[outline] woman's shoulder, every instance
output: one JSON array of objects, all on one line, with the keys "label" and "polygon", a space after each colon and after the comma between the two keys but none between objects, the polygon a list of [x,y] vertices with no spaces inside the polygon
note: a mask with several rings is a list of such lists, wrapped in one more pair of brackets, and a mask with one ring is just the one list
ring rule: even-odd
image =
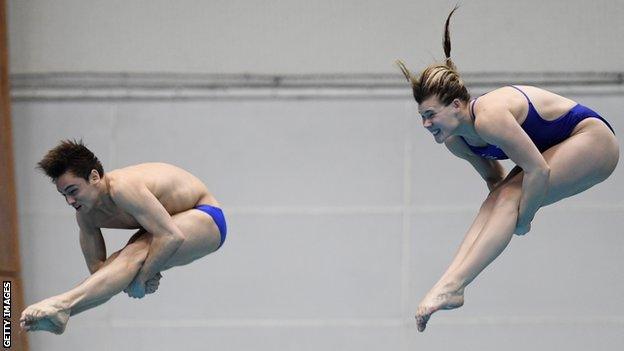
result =
[{"label": "woman's shoulder", "polygon": [[509,85],[491,91],[481,96],[475,100],[473,108],[475,119],[475,127],[479,128],[479,126],[485,123],[495,123],[502,118],[508,118],[512,115],[519,124],[523,121],[526,116],[533,96],[544,93],[548,93],[547,91],[533,86],[521,85]]},{"label": "woman's shoulder", "polygon": [[495,144],[496,135],[504,134],[506,131],[513,130],[513,124],[520,124],[528,109],[527,99],[515,88],[510,86],[506,86],[492,91],[482,96],[475,100],[472,107],[472,111],[474,115],[474,128],[477,133],[486,143]]},{"label": "woman's shoulder", "polygon": [[510,85],[497,88],[498,89],[491,90],[475,99],[475,108],[479,107],[497,107],[513,105],[521,101],[526,101],[526,99],[523,95],[523,89],[527,87],[532,88],[536,87],[524,86]]},{"label": "woman's shoulder", "polygon": [[540,116],[548,120],[555,118],[566,112],[577,103],[572,100],[542,88],[528,85],[515,85],[513,86],[507,86],[496,89],[480,97],[475,104],[474,109],[476,115],[498,115],[505,110],[510,112],[516,119],[519,123],[523,123],[531,104]]},{"label": "woman's shoulder", "polygon": [[473,115],[475,122],[475,126],[485,123],[489,123],[493,119],[495,119],[502,114],[506,112],[515,110],[518,105],[521,101],[514,92],[512,87],[501,87],[478,97],[472,101],[471,112]]},{"label": "woman's shoulder", "polygon": [[544,101],[546,102],[555,101],[572,101],[572,100],[543,88],[529,85],[508,85],[490,91],[478,97],[479,104],[498,104],[517,105],[517,104],[526,105],[528,101],[532,103]]}]

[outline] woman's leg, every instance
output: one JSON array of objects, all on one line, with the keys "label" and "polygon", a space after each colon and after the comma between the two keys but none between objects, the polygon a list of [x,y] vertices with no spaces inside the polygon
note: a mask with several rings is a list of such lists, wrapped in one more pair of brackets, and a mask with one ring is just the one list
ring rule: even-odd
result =
[{"label": "woman's leg", "polygon": [[436,284],[436,285],[447,280],[445,279],[459,266],[474,243],[479,234],[487,222],[494,207],[494,199],[491,193],[483,203],[480,208],[478,213],[469,229],[465,235],[464,238],[456,252],[451,263],[445,272],[441,277]]},{"label": "woman's leg", "polygon": [[503,181],[490,193],[482,204],[476,217],[464,238],[454,257],[452,262],[445,272],[436,284],[446,281],[447,276],[453,272],[463,261],[467,253],[489,219],[492,211],[495,207],[496,196],[497,192],[493,191],[507,183],[523,170],[517,166],[512,169]]},{"label": "woman's leg", "polygon": [[456,256],[455,261],[436,285],[432,288],[419,305],[416,316],[419,331],[423,331],[431,314],[441,309],[454,309],[462,306],[464,302],[464,288],[490,263],[503,251],[510,241],[517,221],[519,200],[521,195],[521,184],[513,185],[518,181],[514,181],[502,186],[493,194],[488,197],[492,204],[490,211],[484,212],[485,222],[480,231],[470,246],[466,246],[464,254]]},{"label": "woman's leg", "polygon": [[[432,313],[438,310],[456,308],[462,306],[464,288],[490,263],[502,252],[511,239],[517,220],[517,211],[521,195],[522,173],[520,173],[495,190],[495,205],[483,227],[461,260],[456,258],[459,263],[455,264],[426,296],[419,306],[416,317],[419,330],[423,331]],[[542,207],[581,192],[606,179],[616,167],[619,157],[619,147],[613,133],[598,119],[586,119],[578,125],[570,138],[546,151],[543,155],[551,170],[548,190]]]}]

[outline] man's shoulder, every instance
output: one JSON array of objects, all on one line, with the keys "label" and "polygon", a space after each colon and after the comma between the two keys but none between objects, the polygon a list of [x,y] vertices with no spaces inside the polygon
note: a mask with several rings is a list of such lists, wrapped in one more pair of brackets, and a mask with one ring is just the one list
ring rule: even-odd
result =
[{"label": "man's shoulder", "polygon": [[174,165],[161,162],[152,162],[148,163],[142,163],[126,166],[122,168],[115,169],[107,173],[111,178],[122,179],[133,179],[137,178],[140,179],[152,175],[165,176],[168,174],[177,173],[181,171],[186,173],[186,171]]},{"label": "man's shoulder", "polygon": [[141,177],[132,176],[127,174],[125,175],[122,173],[112,173],[106,180],[106,184],[108,191],[109,196],[114,199],[116,197],[123,194],[129,190],[134,189],[144,184],[144,181],[139,178]]},{"label": "man's shoulder", "polygon": [[129,166],[111,171],[107,176],[106,183],[110,196],[114,199],[120,195],[123,196],[126,192],[146,191],[150,192],[158,197],[159,194],[165,194],[176,189],[178,187],[190,184],[196,184],[196,178],[186,170],[170,164],[153,162],[155,163],[145,163]]},{"label": "man's shoulder", "polygon": [[105,182],[108,194],[113,203],[118,204],[118,200],[127,197],[127,195],[145,186],[145,178],[142,177],[134,172],[128,172],[123,169],[119,169],[110,172],[105,179]]},{"label": "man's shoulder", "polygon": [[129,185],[135,185],[143,183],[153,175],[158,174],[162,168],[167,168],[168,165],[163,163],[141,163],[120,168],[109,171],[106,175],[106,181],[109,188],[121,187]]},{"label": "man's shoulder", "polygon": [[77,211],[75,215],[76,216],[76,220],[79,227],[82,231],[87,231],[96,229],[100,229],[94,224],[92,216],[86,213],[84,213]]}]

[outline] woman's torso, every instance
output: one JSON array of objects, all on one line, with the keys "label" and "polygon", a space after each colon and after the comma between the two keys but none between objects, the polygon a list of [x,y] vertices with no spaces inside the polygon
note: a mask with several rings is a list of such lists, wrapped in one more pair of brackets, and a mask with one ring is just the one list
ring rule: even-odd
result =
[{"label": "woman's torso", "polygon": [[[596,112],[569,99],[546,90],[531,86],[507,86],[490,92],[471,101],[470,106],[471,116],[476,123],[479,113],[479,108],[475,109],[475,105],[481,107],[494,102],[498,104],[503,103],[505,107],[509,111],[541,152],[559,143],[569,137],[578,123],[587,117],[595,117],[601,119],[610,127],[606,121],[599,116]],[[484,158],[497,159],[507,159],[507,155],[497,146],[488,144],[481,139],[468,140],[462,137],[472,152]]]}]

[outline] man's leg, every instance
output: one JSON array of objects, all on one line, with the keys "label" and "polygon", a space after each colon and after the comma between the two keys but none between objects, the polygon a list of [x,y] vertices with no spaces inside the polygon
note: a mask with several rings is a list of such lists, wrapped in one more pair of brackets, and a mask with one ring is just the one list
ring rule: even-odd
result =
[{"label": "man's leg", "polygon": [[[27,330],[46,330],[59,334],[63,332],[69,317],[103,303],[127,287],[140,269],[147,256],[152,233],[138,232],[122,250],[110,256],[102,267],[77,287],[67,292],[42,301],[25,309],[21,318],[23,327]],[[166,264],[164,269],[187,264],[216,250],[220,243],[220,236],[218,228],[211,217],[200,211],[192,209],[172,216],[173,221],[180,229],[185,237],[184,242]]]},{"label": "man's leg", "polygon": [[67,322],[70,316],[102,304],[121,291],[132,281],[139,270],[147,255],[149,244],[149,236],[144,234],[135,241],[128,244],[121,250],[110,256],[101,268],[72,290],[56,296],[51,297],[28,307],[23,311],[21,319],[23,328],[29,331],[45,330],[60,334],[64,331]]}]

